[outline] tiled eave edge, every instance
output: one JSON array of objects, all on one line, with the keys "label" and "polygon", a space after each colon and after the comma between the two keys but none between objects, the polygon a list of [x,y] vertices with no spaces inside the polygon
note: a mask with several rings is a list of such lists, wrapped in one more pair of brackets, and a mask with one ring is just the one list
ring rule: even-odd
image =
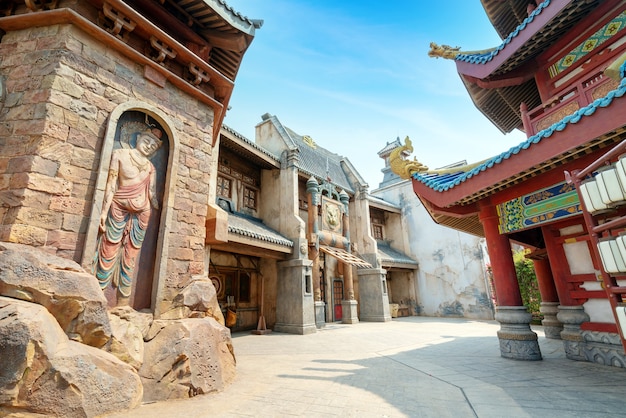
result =
[{"label": "tiled eave edge", "polygon": [[[521,144],[489,160],[477,167],[456,177],[453,181],[446,183],[437,183],[437,177],[429,178],[418,173],[413,175],[413,188],[416,193],[438,207],[443,208],[448,207],[482,190],[540,166],[544,162],[555,158],[581,146],[590,140],[619,129],[626,125],[626,99],[622,97],[626,92],[626,79],[622,79],[618,88],[601,98],[533,136]],[[612,112],[601,109],[611,106]],[[576,125],[563,133],[571,125]]]},{"label": "tiled eave edge", "polygon": [[229,242],[233,242],[268,249],[274,251],[285,253],[292,253],[293,242],[286,239],[276,239],[272,237],[266,236],[230,226],[228,228]]},{"label": "tiled eave edge", "polygon": [[94,38],[102,40],[106,44],[135,62],[146,66],[159,74],[179,89],[212,108],[215,114],[213,129],[212,145],[214,145],[219,135],[221,124],[225,115],[225,110],[230,98],[234,84],[222,74],[137,13],[122,2],[112,1],[116,6],[120,6],[123,10],[143,25],[150,28],[150,31],[159,33],[160,37],[167,40],[168,45],[174,46],[179,55],[197,66],[211,76],[211,84],[221,91],[223,98],[221,102],[210,96],[166,68],[130,46],[71,9],[66,8],[42,11],[25,14],[0,17],[0,28],[6,31],[26,29],[35,26],[47,26],[59,24],[73,24]]},{"label": "tiled eave edge", "polygon": [[481,79],[486,78],[498,69],[503,63],[514,55],[521,48],[538,32],[549,22],[571,3],[572,0],[545,0],[542,4],[525,19],[499,46],[489,53],[476,55],[459,54],[455,60],[458,73]]}]

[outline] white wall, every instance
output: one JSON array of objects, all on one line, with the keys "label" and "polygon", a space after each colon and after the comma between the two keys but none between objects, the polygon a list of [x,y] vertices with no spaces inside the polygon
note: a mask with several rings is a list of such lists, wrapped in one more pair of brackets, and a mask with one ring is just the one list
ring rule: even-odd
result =
[{"label": "white wall", "polygon": [[488,290],[486,271],[487,257],[484,248],[484,239],[448,228],[435,223],[413,191],[410,180],[404,180],[396,184],[372,191],[371,194],[402,207],[404,230],[408,233],[409,246],[407,253],[419,263],[417,286],[418,309],[421,316],[452,316],[476,319],[493,319],[493,313],[490,294]]}]

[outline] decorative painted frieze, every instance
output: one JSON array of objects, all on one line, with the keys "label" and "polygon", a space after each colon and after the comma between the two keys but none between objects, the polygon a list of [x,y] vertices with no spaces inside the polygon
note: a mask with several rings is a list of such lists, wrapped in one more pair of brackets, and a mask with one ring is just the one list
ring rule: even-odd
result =
[{"label": "decorative painted frieze", "polygon": [[510,200],[500,204],[496,207],[499,217],[499,225],[500,233],[504,234],[521,230],[568,217],[581,213],[580,202],[574,186],[565,182],[561,182],[552,186]]}]

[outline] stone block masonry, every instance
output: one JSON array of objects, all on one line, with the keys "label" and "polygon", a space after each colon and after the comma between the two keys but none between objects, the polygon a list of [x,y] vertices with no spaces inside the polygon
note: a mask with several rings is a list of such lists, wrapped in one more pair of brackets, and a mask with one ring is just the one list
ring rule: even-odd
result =
[{"label": "stone block masonry", "polygon": [[6,32],[0,44],[0,74],[5,80],[6,96],[0,114],[0,240],[38,246],[48,252],[79,262],[85,258],[84,248],[94,248],[85,242],[91,219],[92,206],[99,206],[102,202],[94,202],[101,152],[106,148],[107,130],[110,115],[118,106],[130,101],[145,103],[145,107],[169,116],[176,143],[170,138],[170,152],[175,146],[177,158],[169,162],[170,189],[165,192],[170,198],[162,204],[185,209],[170,218],[167,231],[173,238],[162,250],[160,267],[164,285],[163,295],[173,295],[189,281],[190,276],[203,272],[204,247],[205,224],[212,164],[213,109],[167,82],[160,86],[146,79],[143,67],[72,24],[60,24]]}]

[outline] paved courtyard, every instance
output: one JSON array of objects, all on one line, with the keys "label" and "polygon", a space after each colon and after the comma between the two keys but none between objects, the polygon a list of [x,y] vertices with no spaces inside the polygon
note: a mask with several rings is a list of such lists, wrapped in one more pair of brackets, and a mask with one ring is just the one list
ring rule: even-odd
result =
[{"label": "paved courtyard", "polygon": [[262,336],[243,333],[233,335],[238,371],[235,381],[224,392],[199,396],[188,400],[145,404],[130,413],[110,417],[331,417],[569,417],[622,417],[626,415],[626,370],[565,359],[560,341],[546,340],[540,327],[536,328],[544,360],[531,362],[501,359],[496,334],[499,326],[496,322],[437,318],[411,317],[395,319],[389,323],[329,324],[320,332],[305,336],[274,333]]}]

